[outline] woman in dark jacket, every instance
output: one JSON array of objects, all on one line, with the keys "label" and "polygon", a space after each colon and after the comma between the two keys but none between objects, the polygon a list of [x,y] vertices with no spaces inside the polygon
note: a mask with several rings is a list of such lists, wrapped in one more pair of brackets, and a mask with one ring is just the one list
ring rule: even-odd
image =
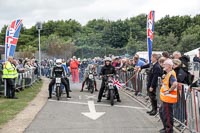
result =
[{"label": "woman in dark jacket", "polygon": [[177,82],[187,84],[187,74],[183,69],[181,66],[182,62],[178,59],[173,59],[174,66],[173,66],[175,73],[176,71]]}]

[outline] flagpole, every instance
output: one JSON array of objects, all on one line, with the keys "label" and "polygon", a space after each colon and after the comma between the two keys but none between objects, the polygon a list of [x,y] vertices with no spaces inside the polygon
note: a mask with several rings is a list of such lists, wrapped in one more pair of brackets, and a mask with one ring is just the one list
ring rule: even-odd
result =
[{"label": "flagpole", "polygon": [[41,54],[40,41],[40,29],[38,29],[38,36],[39,40],[38,38],[39,42],[39,61],[40,67],[39,72],[40,78],[41,76]]},{"label": "flagpole", "polygon": [[146,29],[147,39],[147,46],[148,58],[148,63],[150,63],[149,59],[149,55],[148,44],[148,18],[149,14],[147,14]]},{"label": "flagpole", "polygon": [[39,52],[38,50],[39,54],[39,68],[40,66],[39,72],[40,78],[41,76],[41,54],[40,41],[40,30],[42,30],[42,23],[41,22],[37,22],[36,25],[36,29],[38,30],[38,34],[39,48]]},{"label": "flagpole", "polygon": [[[5,47],[4,58],[5,63],[7,59],[7,43],[6,45],[7,33],[8,27],[7,27],[6,32],[5,41],[5,45],[4,45]],[[7,87],[6,83],[6,79],[4,79],[4,96],[6,97],[7,90],[6,85]],[[4,63],[4,65],[5,65],[5,64]]]}]

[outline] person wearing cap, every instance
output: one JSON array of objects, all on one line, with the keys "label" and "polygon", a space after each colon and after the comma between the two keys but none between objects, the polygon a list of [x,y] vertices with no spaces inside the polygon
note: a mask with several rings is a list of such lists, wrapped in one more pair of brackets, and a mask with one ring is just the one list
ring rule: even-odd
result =
[{"label": "person wearing cap", "polygon": [[176,74],[174,70],[172,69],[173,67],[173,63],[171,59],[168,59],[163,62],[164,70],[166,73],[166,74],[162,76],[162,85],[160,91],[160,98],[161,102],[162,102],[160,107],[159,110],[160,117],[164,128],[159,131],[161,133],[172,133],[173,131],[173,104],[177,103],[177,83]]},{"label": "person wearing cap", "polygon": [[62,84],[65,86],[66,94],[67,94],[67,98],[71,98],[71,96],[69,96],[69,89],[67,83],[67,82],[63,77],[67,76],[65,75],[65,71],[62,65],[62,59],[57,59],[56,61],[56,65],[57,66],[53,67],[52,74],[53,78],[51,82],[49,84],[49,95],[48,99],[51,99],[52,97],[52,88],[55,83],[55,77],[60,77],[61,79]]},{"label": "person wearing cap", "polygon": [[70,63],[70,69],[72,76],[72,82],[74,83],[78,83],[79,81],[79,75],[78,68],[80,63],[79,62],[76,58],[76,56],[73,56],[73,57]]},{"label": "person wearing cap", "polygon": [[[104,59],[105,63],[105,64],[102,68],[100,73],[100,77],[101,75],[105,76],[104,75],[112,74],[116,75],[116,72],[115,67],[113,67],[111,63],[112,61],[113,60],[109,57],[107,57]],[[102,78],[101,88],[100,89],[97,102],[101,102],[102,96],[105,88],[105,84],[106,80],[105,78]],[[116,96],[118,102],[121,102],[119,94],[117,88],[115,88]]]}]

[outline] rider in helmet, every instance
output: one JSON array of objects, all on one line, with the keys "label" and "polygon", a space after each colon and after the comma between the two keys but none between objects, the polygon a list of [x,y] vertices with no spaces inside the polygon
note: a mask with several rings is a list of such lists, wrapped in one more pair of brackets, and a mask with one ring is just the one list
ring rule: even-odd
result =
[{"label": "rider in helmet", "polygon": [[66,92],[67,96],[67,98],[71,98],[69,95],[69,90],[66,80],[64,79],[65,75],[66,77],[64,69],[62,66],[62,59],[57,59],[56,62],[56,66],[53,67],[53,69],[52,74],[53,78],[49,85],[49,95],[48,99],[50,99],[52,96],[52,88],[55,83],[55,77],[61,77],[61,81],[62,83],[65,87]]},{"label": "rider in helmet", "polygon": [[[103,66],[101,70],[100,75],[100,76],[104,75],[103,76],[105,75],[112,74],[116,75],[116,73],[115,69],[112,65],[111,63],[112,61],[110,57],[107,57],[103,60],[105,61],[105,65]],[[98,97],[98,101],[96,102],[101,102],[101,99],[105,88],[105,84],[106,78],[103,77],[102,80],[101,86]],[[119,94],[117,88],[115,88],[117,100],[119,102],[121,102]]]},{"label": "rider in helmet", "polygon": [[[83,83],[82,84],[81,93],[83,90],[85,82],[89,79],[89,74],[88,74],[90,70],[95,74],[96,74],[95,70],[95,66],[91,64],[89,64],[85,70]],[[97,89],[96,83],[96,80],[94,80],[94,83],[95,91],[99,91]]]}]

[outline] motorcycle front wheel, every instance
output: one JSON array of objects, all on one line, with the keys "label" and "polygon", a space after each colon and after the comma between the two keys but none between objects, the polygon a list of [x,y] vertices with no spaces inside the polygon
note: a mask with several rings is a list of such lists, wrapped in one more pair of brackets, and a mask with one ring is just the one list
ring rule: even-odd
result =
[{"label": "motorcycle front wheel", "polygon": [[60,100],[61,94],[61,88],[60,87],[56,87],[56,95],[58,102]]},{"label": "motorcycle front wheel", "polygon": [[114,90],[112,88],[110,91],[110,98],[111,106],[115,105],[114,104]]}]

